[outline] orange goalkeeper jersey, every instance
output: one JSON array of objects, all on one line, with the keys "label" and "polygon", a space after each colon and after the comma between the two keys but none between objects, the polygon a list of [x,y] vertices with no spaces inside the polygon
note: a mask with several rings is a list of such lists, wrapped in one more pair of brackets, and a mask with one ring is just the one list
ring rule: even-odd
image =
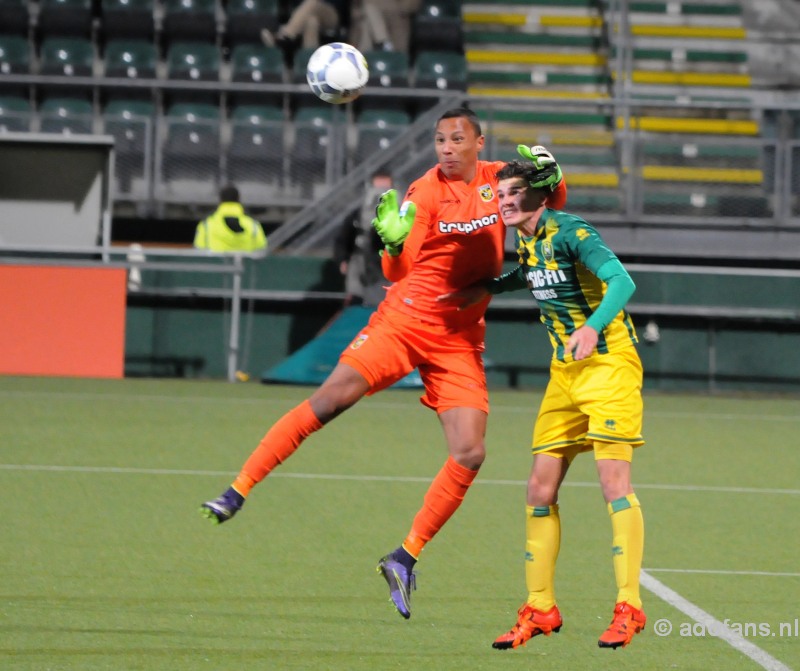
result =
[{"label": "orange goalkeeper jersey", "polygon": [[391,258],[385,253],[383,266],[387,279],[395,283],[389,289],[383,305],[412,314],[425,321],[457,328],[481,320],[490,299],[460,311],[454,306],[436,302],[437,296],[460,289],[500,274],[502,266],[505,230],[499,215],[496,195],[497,181],[495,174],[505,163],[479,161],[475,178],[468,184],[461,180],[449,181],[436,165],[409,186],[405,199],[417,205],[414,223],[400,256]]}]

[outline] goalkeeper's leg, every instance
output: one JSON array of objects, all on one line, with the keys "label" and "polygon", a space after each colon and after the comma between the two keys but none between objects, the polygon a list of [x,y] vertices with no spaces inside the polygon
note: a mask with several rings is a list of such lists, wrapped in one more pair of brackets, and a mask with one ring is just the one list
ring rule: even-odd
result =
[{"label": "goalkeeper's leg", "polygon": [[254,485],[261,481],[276,467],[288,458],[310,434],[320,429],[328,422],[363,397],[369,389],[369,384],[359,372],[345,364],[339,364],[319,389],[308,399],[281,417],[267,433],[245,463],[232,485],[221,496],[202,504],[200,512],[214,523],[221,523],[233,517],[241,508]]}]

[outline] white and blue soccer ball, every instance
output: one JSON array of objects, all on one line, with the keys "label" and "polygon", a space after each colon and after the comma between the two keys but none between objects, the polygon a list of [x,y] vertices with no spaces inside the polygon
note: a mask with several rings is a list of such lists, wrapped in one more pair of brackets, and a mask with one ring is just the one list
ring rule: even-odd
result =
[{"label": "white and blue soccer ball", "polygon": [[368,80],[369,75],[367,61],[361,52],[350,44],[334,42],[321,46],[312,53],[307,66],[307,81],[313,92],[323,101],[334,104],[341,104],[353,101],[360,95]]}]

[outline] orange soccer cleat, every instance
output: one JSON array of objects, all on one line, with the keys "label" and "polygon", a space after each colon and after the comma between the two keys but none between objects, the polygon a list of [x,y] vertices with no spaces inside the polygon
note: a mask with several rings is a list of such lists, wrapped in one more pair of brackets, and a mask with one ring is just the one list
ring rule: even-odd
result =
[{"label": "orange soccer cleat", "polygon": [[626,602],[620,602],[615,605],[613,620],[607,629],[601,636],[598,642],[599,647],[614,649],[627,646],[635,635],[644,629],[646,622],[646,617],[643,611],[634,608]]},{"label": "orange soccer cleat", "polygon": [[560,613],[556,605],[546,612],[539,611],[526,603],[519,609],[517,622],[511,630],[497,638],[491,646],[496,649],[501,649],[515,648],[524,644],[531,638],[540,634],[549,636],[554,632],[559,632],[563,622]]}]

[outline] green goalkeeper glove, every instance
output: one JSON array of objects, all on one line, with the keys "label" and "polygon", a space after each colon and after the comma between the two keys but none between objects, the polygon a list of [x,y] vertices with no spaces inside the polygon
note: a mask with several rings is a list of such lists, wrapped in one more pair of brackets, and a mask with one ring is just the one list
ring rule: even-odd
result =
[{"label": "green goalkeeper glove", "polygon": [[520,156],[533,162],[537,170],[537,172],[529,183],[532,188],[545,188],[553,192],[561,182],[563,178],[562,172],[553,155],[544,147],[540,145],[529,147],[525,145],[517,145],[517,151]]},{"label": "green goalkeeper glove", "polygon": [[398,207],[396,190],[390,189],[381,195],[376,210],[376,218],[372,220],[372,225],[381,239],[387,252],[392,256],[396,256],[401,253],[403,244],[410,232],[415,216],[416,204],[409,202],[402,213]]}]

